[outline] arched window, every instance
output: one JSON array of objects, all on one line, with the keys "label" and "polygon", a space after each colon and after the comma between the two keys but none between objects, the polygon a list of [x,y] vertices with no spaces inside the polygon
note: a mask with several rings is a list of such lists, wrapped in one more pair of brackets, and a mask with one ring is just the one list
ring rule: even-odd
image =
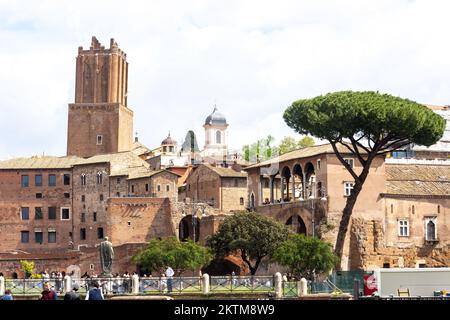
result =
[{"label": "arched window", "polygon": [[431,241],[437,240],[436,239],[436,226],[433,220],[431,219],[427,221],[426,228],[426,240]]},{"label": "arched window", "polygon": [[218,129],[218,131],[216,131],[216,144],[220,144],[222,143],[221,140],[221,133]]},{"label": "arched window", "polygon": [[97,174],[97,184],[102,184],[102,174],[103,173],[99,172]]},{"label": "arched window", "polygon": [[85,174],[81,174],[81,185],[86,185],[86,175]]}]

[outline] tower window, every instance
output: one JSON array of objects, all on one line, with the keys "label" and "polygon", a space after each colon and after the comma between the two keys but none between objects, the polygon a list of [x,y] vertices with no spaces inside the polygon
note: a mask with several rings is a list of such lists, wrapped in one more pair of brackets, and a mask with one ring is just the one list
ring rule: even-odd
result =
[{"label": "tower window", "polygon": [[102,145],[103,140],[103,136],[101,135],[97,135],[97,145]]},{"label": "tower window", "polygon": [[93,212],[93,221],[96,222],[97,220],[97,213],[95,212]]},{"label": "tower window", "polygon": [[166,191],[169,192],[170,190],[170,185],[166,185]]},{"label": "tower window", "polygon": [[145,191],[148,192],[149,190],[149,184],[147,184],[149,183],[145,184]]},{"label": "tower window", "polygon": [[220,131],[216,131],[216,144],[220,144],[222,143],[221,140],[221,133]]},{"label": "tower window", "polygon": [[240,197],[240,205],[244,205],[244,198],[242,197]]}]

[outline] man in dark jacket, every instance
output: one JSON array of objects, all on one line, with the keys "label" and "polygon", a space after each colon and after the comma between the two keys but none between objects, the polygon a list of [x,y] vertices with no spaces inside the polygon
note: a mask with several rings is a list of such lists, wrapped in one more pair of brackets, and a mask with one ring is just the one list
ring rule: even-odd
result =
[{"label": "man in dark jacket", "polygon": [[67,292],[64,297],[64,300],[80,300],[80,297],[78,293],[79,287],[79,286],[76,282],[73,286],[72,291]]},{"label": "man in dark jacket", "polygon": [[94,281],[93,286],[87,293],[85,300],[104,300],[104,296],[99,284],[97,281]]}]

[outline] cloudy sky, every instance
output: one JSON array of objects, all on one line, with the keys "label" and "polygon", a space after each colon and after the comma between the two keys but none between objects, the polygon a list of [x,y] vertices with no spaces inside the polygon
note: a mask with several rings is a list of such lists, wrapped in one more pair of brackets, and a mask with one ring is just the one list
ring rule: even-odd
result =
[{"label": "cloudy sky", "polygon": [[279,140],[286,135],[297,136],[282,120],[282,112],[292,101],[339,90],[376,90],[430,104],[450,104],[450,1],[406,1],[401,0],[271,1],[224,0],[136,1],[36,1],[0,0],[0,159],[37,154],[65,155],[66,150],[67,104],[74,101],[75,60],[78,46],[89,47],[93,34],[107,47],[112,37],[127,54],[129,65],[129,105],[135,115],[134,122],[140,141],[151,147],[156,147],[169,131],[180,143],[189,129],[195,130],[201,146],[204,139],[202,124],[215,102],[229,123],[229,145],[238,150],[242,145],[271,134]]}]

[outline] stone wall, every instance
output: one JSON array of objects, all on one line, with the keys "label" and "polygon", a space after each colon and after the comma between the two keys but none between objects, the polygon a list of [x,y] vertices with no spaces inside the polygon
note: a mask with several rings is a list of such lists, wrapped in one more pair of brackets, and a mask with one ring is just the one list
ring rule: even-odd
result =
[{"label": "stone wall", "polygon": [[351,252],[349,261],[350,269],[361,269],[368,270],[385,266],[394,267],[417,267],[419,263],[424,264],[428,267],[444,267],[448,266],[450,259],[450,251],[448,246],[438,246],[435,244],[422,244],[421,246],[399,247],[398,245],[392,246],[385,245],[385,234],[383,228],[383,222],[379,220],[365,220],[361,218],[352,219],[352,225],[350,231],[350,244]]},{"label": "stone wall", "polygon": [[[109,178],[110,167],[109,163],[97,163],[93,164],[74,166],[73,172],[75,178],[73,182],[73,208],[74,230],[74,246],[82,245],[93,246],[101,240],[98,235],[98,229],[102,227],[104,237],[107,233],[107,221],[109,217],[107,201],[109,196],[110,184],[110,176]],[[81,228],[86,229],[86,239],[81,239]],[[86,184],[81,184],[81,176],[84,174],[86,178]],[[101,182],[96,180],[99,172],[102,175]]]}]

